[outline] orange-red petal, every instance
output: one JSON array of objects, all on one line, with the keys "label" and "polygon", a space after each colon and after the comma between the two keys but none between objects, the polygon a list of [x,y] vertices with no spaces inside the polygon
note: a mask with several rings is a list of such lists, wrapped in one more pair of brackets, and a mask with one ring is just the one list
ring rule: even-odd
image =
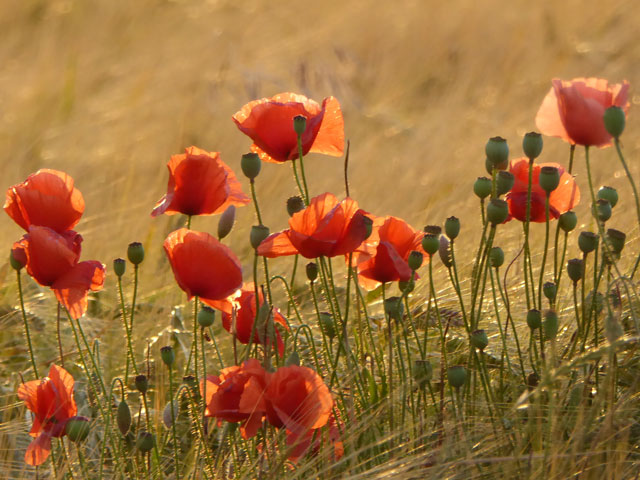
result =
[{"label": "orange-red petal", "polygon": [[85,261],[77,264],[64,275],[56,280],[51,286],[58,300],[65,306],[72,318],[76,319],[81,317],[87,311],[87,299],[88,291],[99,291],[103,287],[105,275],[105,268],[103,264],[97,261]]}]

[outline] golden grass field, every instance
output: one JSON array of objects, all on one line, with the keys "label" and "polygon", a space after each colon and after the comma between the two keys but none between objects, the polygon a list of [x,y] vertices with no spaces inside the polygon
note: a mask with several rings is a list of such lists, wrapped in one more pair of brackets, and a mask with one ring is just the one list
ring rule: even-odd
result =
[{"label": "golden grass field", "polygon": [[[461,255],[470,262],[479,234],[478,205],[470,187],[477,176],[484,175],[484,143],[495,134],[509,139],[513,158],[521,155],[521,136],[535,128],[534,117],[552,78],[597,77],[630,82],[632,103],[623,142],[633,174],[640,175],[640,116],[636,111],[640,81],[639,2],[632,0],[609,1],[453,0],[343,1],[186,0],[0,0],[0,176],[2,189],[19,182],[41,167],[68,171],[85,197],[86,211],[77,229],[84,236],[83,259],[100,259],[110,271],[113,258],[125,256],[128,242],[143,241],[147,255],[142,271],[140,294],[153,313],[142,317],[145,331],[156,333],[169,325],[169,308],[186,300],[175,284],[161,244],[182,219],[175,217],[150,218],[150,210],[166,190],[168,159],[190,145],[217,152],[238,174],[240,156],[248,151],[251,141],[238,130],[230,118],[245,102],[285,91],[299,92],[319,101],[332,94],[340,100],[344,112],[346,137],[351,141],[350,169],[351,195],[370,213],[400,216],[417,228],[456,215],[462,219]],[[0,464],[18,466],[27,442],[13,439],[25,425],[11,419],[17,403],[15,357],[25,358],[13,273],[3,261],[0,267],[0,375],[1,385]],[[593,151],[595,182],[619,188],[621,199],[610,226],[628,231],[628,249],[639,250],[638,233],[631,194],[613,148]],[[266,223],[274,231],[286,228],[285,198],[297,193],[289,165],[265,164],[256,185]],[[311,155],[305,165],[312,195],[328,191],[344,196],[342,159]],[[28,308],[43,320],[34,327],[54,360],[54,303],[28,279]],[[89,333],[102,335],[106,362],[119,361],[121,324],[105,314],[89,324]],[[237,225],[227,242],[245,262],[249,278],[248,228],[255,222],[253,207],[238,209]],[[569,147],[559,139],[546,138],[541,161],[567,163]],[[589,213],[582,151],[578,151],[574,170],[583,192],[579,228]],[[0,230],[0,246],[6,252],[23,231],[6,216]],[[117,302],[111,274],[99,298],[115,309]],[[217,217],[194,218],[194,229],[215,232]],[[504,248],[509,259],[521,246],[515,241]],[[519,238],[520,229],[509,225],[510,238]]]}]

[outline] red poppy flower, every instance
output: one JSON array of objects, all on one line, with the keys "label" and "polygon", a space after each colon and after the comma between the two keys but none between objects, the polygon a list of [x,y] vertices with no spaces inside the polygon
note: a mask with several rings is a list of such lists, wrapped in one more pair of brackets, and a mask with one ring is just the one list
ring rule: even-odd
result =
[{"label": "red poppy flower", "polygon": [[358,263],[359,281],[366,289],[372,289],[383,283],[394,281],[410,281],[412,272],[408,265],[407,261],[411,251],[418,251],[423,254],[425,258],[428,257],[421,244],[424,233],[416,230],[399,218],[393,217],[385,217],[380,228],[375,228],[381,220],[374,221],[374,231],[368,240],[365,248],[361,248],[356,261]]},{"label": "red poppy flower", "polygon": [[66,422],[77,414],[77,409],[73,394],[74,379],[67,371],[53,364],[50,368],[48,376],[43,379],[26,382],[20,385],[17,393],[19,398],[24,401],[26,406],[34,415],[32,428],[29,433],[34,439],[28,447],[25,456],[25,462],[30,465],[40,465],[48,458],[51,448],[51,438],[64,436]]},{"label": "red poppy flower", "polygon": [[253,101],[243,106],[232,118],[240,130],[253,140],[252,151],[259,154],[261,159],[268,162],[278,163],[297,158],[298,152],[297,135],[294,130],[293,119],[300,114],[307,118],[306,129],[302,136],[303,155],[313,152],[336,156],[342,155],[344,147],[344,124],[339,102],[333,97],[324,98],[321,106],[316,102],[302,95],[286,92],[272,97]]},{"label": "red poppy flower", "polygon": [[612,106],[620,106],[626,113],[630,104],[627,100],[629,85],[626,80],[621,84],[608,85],[607,80],[596,78],[577,78],[570,81],[565,81],[558,79],[552,79],[552,88],[546,96],[536,116],[536,126],[544,135],[559,137],[572,144],[589,145],[603,147],[611,145],[611,138],[604,125],[603,116],[606,109]]},{"label": "red poppy flower", "polygon": [[22,183],[10,187],[7,191],[4,209],[15,222],[24,229],[28,230],[30,225],[46,226],[60,233],[73,228],[79,221],[84,211],[85,204],[81,192],[74,187],[74,181],[70,176],[63,172],[47,169],[42,169],[31,175]]},{"label": "red poppy flower", "polygon": [[[222,320],[223,326],[226,330],[235,335],[239,342],[248,345],[256,316],[256,307],[254,283],[243,284],[242,289],[237,291],[226,299],[219,301],[206,301],[206,303],[222,312]],[[288,330],[287,320],[277,308],[273,308],[272,314],[274,323],[278,323]],[[264,330],[260,331],[256,328],[253,339],[253,343],[267,344],[267,340]],[[284,345],[278,328],[275,328],[276,340],[279,356],[284,355]],[[263,293],[259,290],[259,300],[261,306],[264,302]]]},{"label": "red poppy flower", "polygon": [[165,213],[169,215],[180,213],[187,215],[209,215],[221,213],[230,205],[242,206],[249,203],[249,197],[242,192],[241,185],[231,168],[221,161],[218,152],[208,152],[193,146],[187,148],[185,154],[173,155],[167,166],[170,174],[167,193],[156,205],[150,215],[154,217]]},{"label": "red poppy flower", "polygon": [[[580,202],[580,191],[572,175],[565,171],[563,167],[555,163],[533,164],[530,218],[531,222],[545,222],[545,205],[546,193],[539,184],[539,177],[541,168],[547,166],[559,168],[560,176],[560,182],[558,186],[550,195],[550,219],[556,219],[562,214],[574,208]],[[526,210],[529,168],[529,160],[525,157],[511,161],[510,171],[515,177],[514,185],[506,197],[509,207],[510,216],[521,221],[526,221]]]},{"label": "red poppy flower", "polygon": [[308,431],[320,428],[326,424],[329,418],[334,402],[328,388],[319,375],[312,369],[305,367],[292,365],[279,368],[271,377],[269,384],[266,390],[267,406],[267,418],[270,423],[277,428],[286,427],[287,431],[299,436],[307,435]]},{"label": "red poppy flower", "polygon": [[286,444],[290,447],[287,454],[287,458],[296,464],[301,457],[309,453],[317,455],[326,444],[330,444],[332,451],[330,455],[331,460],[334,461],[341,459],[344,454],[344,448],[339,429],[337,423],[333,414],[331,414],[327,423],[328,427],[327,431],[319,430],[310,430],[303,436],[297,435],[287,430]]},{"label": "red poppy flower", "polygon": [[[256,359],[249,359],[239,366],[233,366],[223,369],[218,377],[208,375],[206,386],[206,405],[205,416],[213,417],[230,422],[241,422],[240,430],[244,439],[253,437],[262,424],[266,409],[265,391],[270,376]],[[204,395],[204,385],[202,381],[199,388]]]},{"label": "red poppy flower", "polygon": [[232,251],[208,233],[194,231],[183,228],[171,233],[164,242],[164,248],[171,265],[177,283],[187,294],[189,300],[194,296],[198,296],[203,300],[220,300],[227,297],[242,285],[242,271],[240,262]]},{"label": "red poppy flower", "polygon": [[287,255],[300,254],[307,258],[316,258],[322,256],[332,257],[352,252],[368,237],[371,220],[365,216],[365,212],[358,208],[357,202],[351,198],[347,198],[339,202],[335,196],[330,193],[326,193],[312,199],[309,206],[305,209],[294,214],[289,220],[289,229],[269,236],[258,246],[258,254],[270,258]]},{"label": "red poppy flower", "polygon": [[95,291],[101,290],[104,282],[105,268],[103,264],[97,261],[87,261],[79,262],[81,248],[82,236],[74,231],[66,231],[62,235],[47,227],[31,225],[21,240],[13,245],[13,251],[16,258],[25,259],[28,274],[40,284],[51,288],[60,302],[69,312],[74,319],[80,318],[86,311],[88,290]]}]

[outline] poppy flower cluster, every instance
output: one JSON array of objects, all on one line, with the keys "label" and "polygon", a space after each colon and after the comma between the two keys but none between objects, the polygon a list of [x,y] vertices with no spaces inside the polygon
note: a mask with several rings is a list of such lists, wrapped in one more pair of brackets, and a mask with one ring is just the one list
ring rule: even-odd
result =
[{"label": "poppy flower cluster", "polygon": [[68,421],[78,413],[73,393],[74,385],[74,379],[66,370],[56,365],[51,365],[48,376],[42,379],[26,382],[20,385],[17,393],[19,398],[24,401],[26,406],[33,414],[33,424],[29,433],[34,439],[28,447],[25,456],[25,463],[35,466],[45,462],[51,452],[51,438],[58,438],[65,435],[65,428]]},{"label": "poppy flower cluster", "polygon": [[267,372],[256,359],[249,359],[238,366],[234,366],[223,369],[218,376],[209,375],[200,385],[201,393],[206,396],[206,405],[205,416],[216,418],[220,421],[239,422],[242,436],[246,439],[254,436],[265,420],[275,427],[286,429],[289,444],[297,447],[293,456],[297,458],[301,455],[300,446],[304,441],[309,448],[314,432],[327,424],[331,416],[334,400],[327,386],[315,371],[307,367],[293,365],[278,368],[274,373]]},{"label": "poppy flower cluster", "polygon": [[53,290],[58,300],[75,320],[80,317],[87,311],[87,299],[88,291],[99,291],[104,283],[105,269],[103,264],[97,261],[88,261],[80,262],[82,236],[71,229],[78,223],[84,211],[84,201],[81,193],[75,188],[73,179],[65,173],[53,170],[43,169],[31,175],[22,183],[12,186],[7,190],[4,208],[8,215],[27,232],[20,241],[14,243],[12,250],[13,257],[21,264],[26,266],[27,272],[40,284]]}]

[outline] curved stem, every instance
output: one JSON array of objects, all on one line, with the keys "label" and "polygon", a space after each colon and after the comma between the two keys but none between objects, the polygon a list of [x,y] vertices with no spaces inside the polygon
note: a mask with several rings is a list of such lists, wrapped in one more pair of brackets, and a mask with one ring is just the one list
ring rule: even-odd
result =
[{"label": "curved stem", "polygon": [[29,327],[26,315],[26,311],[24,305],[24,300],[22,288],[20,269],[16,271],[17,277],[17,281],[20,304],[23,321],[30,359],[34,373],[36,379],[39,378],[32,345]]},{"label": "curved stem", "polygon": [[254,206],[259,224],[263,225],[262,217],[260,211],[256,193],[255,188],[255,183],[254,179],[250,179],[250,187],[251,193],[253,200]]}]

